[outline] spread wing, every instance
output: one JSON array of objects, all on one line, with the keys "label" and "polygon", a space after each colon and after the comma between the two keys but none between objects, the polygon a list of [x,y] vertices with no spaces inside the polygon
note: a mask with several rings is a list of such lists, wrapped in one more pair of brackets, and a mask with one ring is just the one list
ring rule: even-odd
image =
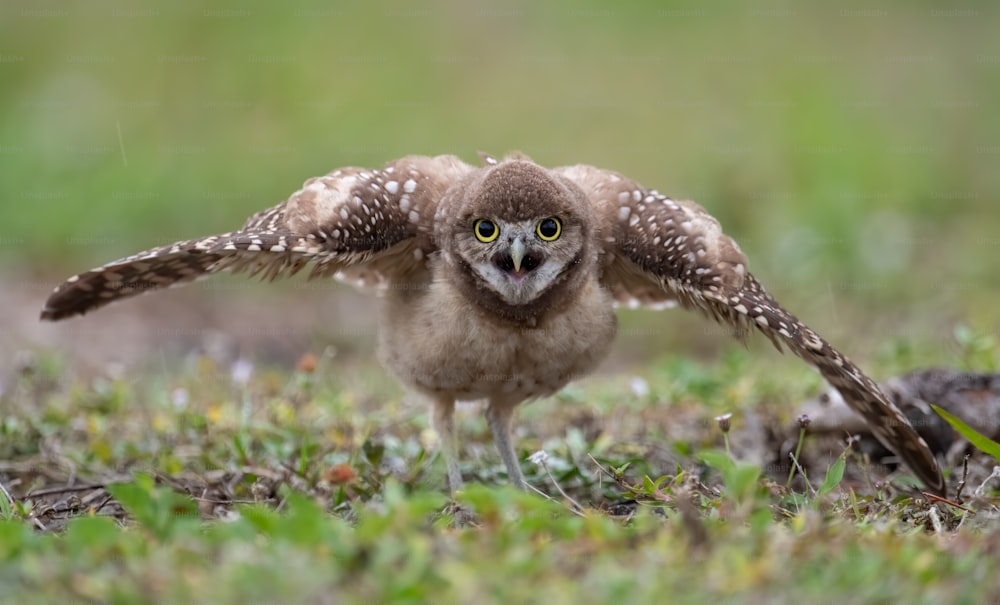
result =
[{"label": "spread wing", "polygon": [[47,301],[41,315],[42,319],[57,320],[87,312],[116,300],[191,281],[221,271],[242,272],[268,280],[291,275],[311,264],[310,279],[332,275],[377,286],[426,271],[426,256],[434,250],[433,221],[438,199],[452,183],[472,168],[453,156],[424,157],[412,156],[390,163],[378,170],[345,168],[309,180],[283,203],[253,215],[240,230],[153,248],[74,276],[56,288]]},{"label": "spread wing", "polygon": [[588,166],[559,168],[555,171],[574,182],[588,194],[609,227],[603,234],[606,259],[601,281],[620,298],[631,296],[641,302],[662,303],[676,301],[686,308],[697,309],[722,324],[732,327],[740,337],[755,327],[780,349],[784,346],[817,369],[830,384],[838,390],[852,410],[861,415],[879,440],[898,455],[930,490],[943,495],[946,486],[933,453],[896,406],[890,402],[870,378],[818,334],[784,309],[748,271],[746,258],[735,242],[723,233],[718,222],[696,203],[672,200],[654,190],[648,190],[622,175]]}]

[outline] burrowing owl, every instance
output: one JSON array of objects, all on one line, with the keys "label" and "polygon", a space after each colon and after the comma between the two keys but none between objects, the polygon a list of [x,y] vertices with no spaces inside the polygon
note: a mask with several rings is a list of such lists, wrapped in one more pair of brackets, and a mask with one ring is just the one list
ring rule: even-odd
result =
[{"label": "burrowing owl", "polygon": [[311,265],[310,278],[336,276],[384,294],[379,348],[382,361],[403,383],[433,399],[433,421],[442,441],[451,489],[461,485],[452,420],[455,400],[486,399],[486,417],[513,484],[525,486],[511,438],[513,411],[519,403],[555,393],[573,379],[591,371],[608,352],[616,330],[615,303],[671,305],[697,309],[743,336],[752,327],[816,367],[864,419],[883,443],[899,455],[930,489],[941,494],[945,485],[934,456],[903,415],[853,363],[779,305],[749,272],[746,256],[702,207],[690,201],[674,200],[614,172],[584,165],[546,169],[519,155],[500,161],[484,155],[482,167],[470,166],[454,156],[408,157],[389,163],[381,169],[344,168],[309,180],[283,203],[252,216],[240,230],[150,249],[70,278],[50,295],[41,318],[56,320],[89,311],[112,301],[227,270],[274,279]]}]

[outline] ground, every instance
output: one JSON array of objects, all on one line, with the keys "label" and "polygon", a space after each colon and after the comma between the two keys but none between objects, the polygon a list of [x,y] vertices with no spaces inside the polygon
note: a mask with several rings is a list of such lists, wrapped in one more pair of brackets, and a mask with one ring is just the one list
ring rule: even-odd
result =
[{"label": "ground", "polygon": [[[0,556],[10,564],[0,598],[132,600],[239,602],[249,597],[311,602],[531,601],[584,602],[651,599],[665,591],[681,591],[684,600],[791,601],[836,596],[838,601],[863,602],[905,595],[922,602],[996,598],[993,587],[968,578],[993,573],[995,482],[973,496],[992,468],[988,456],[974,455],[961,507],[922,496],[904,470],[872,460],[835,437],[805,439],[792,482],[787,454],[799,444],[794,404],[821,389],[820,380],[801,363],[774,355],[764,339],[752,339],[747,348],[718,342],[716,354],[670,352],[644,357],[643,335],[657,330],[626,329],[616,352],[595,376],[569,386],[554,397],[521,407],[517,442],[526,474],[538,493],[511,491],[477,403],[461,404],[458,419],[467,489],[451,501],[423,401],[407,396],[372,359],[372,306],[346,288],[302,290],[302,296],[282,299],[286,312],[276,318],[268,305],[282,290],[223,280],[217,289],[195,288],[120,304],[89,317],[55,325],[32,322],[37,292],[7,290],[10,371],[4,376],[0,481],[15,502],[4,507]],[[341,302],[324,308],[312,295]],[[718,417],[731,413],[725,436]],[[351,324],[351,332],[322,327]]]}]

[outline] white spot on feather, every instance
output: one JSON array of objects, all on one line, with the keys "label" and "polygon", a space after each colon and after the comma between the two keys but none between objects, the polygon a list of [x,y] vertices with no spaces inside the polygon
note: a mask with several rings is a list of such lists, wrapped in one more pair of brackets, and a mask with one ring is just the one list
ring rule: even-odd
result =
[{"label": "white spot on feather", "polygon": [[[315,183],[307,185],[307,189],[316,193],[316,195],[301,198],[294,196],[289,199],[286,217],[295,217],[299,211],[304,212],[300,216],[307,217],[310,222],[314,220],[321,221],[335,215],[338,210],[342,209],[343,204],[352,197],[354,188],[359,179],[354,174],[341,177],[324,177]],[[292,218],[292,228],[299,227]],[[315,204],[314,208],[309,206]]]}]

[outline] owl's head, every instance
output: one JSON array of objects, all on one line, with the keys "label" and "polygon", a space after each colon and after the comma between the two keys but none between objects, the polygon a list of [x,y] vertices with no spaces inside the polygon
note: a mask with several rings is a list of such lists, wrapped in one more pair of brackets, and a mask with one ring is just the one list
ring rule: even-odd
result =
[{"label": "owl's head", "polygon": [[450,189],[439,206],[436,231],[445,261],[455,268],[452,272],[460,289],[493,312],[514,319],[535,317],[561,300],[569,300],[596,264],[593,210],[586,195],[572,182],[529,161],[514,160],[484,167]]}]

